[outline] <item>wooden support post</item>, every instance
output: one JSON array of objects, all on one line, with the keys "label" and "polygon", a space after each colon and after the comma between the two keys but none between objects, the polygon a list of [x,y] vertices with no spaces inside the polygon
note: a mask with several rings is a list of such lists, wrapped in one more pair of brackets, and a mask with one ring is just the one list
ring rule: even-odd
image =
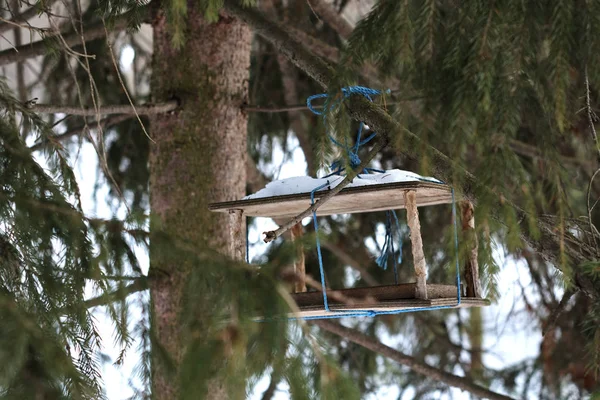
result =
[{"label": "wooden support post", "polygon": [[246,245],[245,218],[242,210],[229,210],[229,216],[230,218],[229,223],[230,227],[229,232],[230,232],[229,245],[229,256],[235,260],[240,261],[244,261],[245,259]]},{"label": "wooden support post", "polygon": [[416,201],[416,191],[412,190],[404,191],[404,199],[407,212],[407,219],[411,237],[411,244],[416,280],[415,298],[420,299],[427,299],[426,277],[427,269],[423,249],[418,211]]},{"label": "wooden support post", "polygon": [[306,292],[307,290],[305,279],[305,258],[302,244],[300,243],[303,233],[303,228],[301,222],[292,227],[291,231],[291,235],[292,239],[297,245],[297,254],[296,259],[294,263],[294,270],[296,277],[301,279],[295,281],[294,290],[297,293],[302,292]]},{"label": "wooden support post", "polygon": [[472,297],[481,298],[481,294],[482,292],[479,279],[478,256],[478,242],[475,230],[474,207],[470,201],[465,200],[460,203],[463,235],[465,237],[468,248],[466,254],[467,255],[465,264],[464,273],[467,289],[467,297]]}]

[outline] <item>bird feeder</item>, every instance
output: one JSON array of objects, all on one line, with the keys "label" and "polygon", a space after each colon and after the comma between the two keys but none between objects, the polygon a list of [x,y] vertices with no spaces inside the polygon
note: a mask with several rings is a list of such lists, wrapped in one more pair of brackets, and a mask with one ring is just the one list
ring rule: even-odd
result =
[{"label": "bird feeder", "polygon": [[[465,288],[460,282],[460,276],[457,270],[457,281],[453,284],[440,284],[427,282],[427,268],[421,236],[418,207],[453,204],[453,193],[451,187],[439,181],[431,181],[415,178],[414,180],[391,182],[381,182],[373,181],[366,185],[349,185],[315,211],[318,217],[339,214],[350,214],[405,209],[409,228],[414,266],[415,282],[369,287],[316,291],[303,291],[304,285],[295,285],[297,293],[291,293],[300,311],[295,317],[311,319],[366,315],[390,314],[433,309],[463,307],[477,307],[489,305],[489,301],[481,298],[477,270],[469,267],[464,273],[469,287]],[[290,194],[278,194],[261,197],[249,196],[241,200],[209,204],[209,209],[213,211],[229,213],[241,222],[243,217],[264,217],[282,220],[293,218],[311,206],[311,190],[301,190]],[[332,188],[326,188],[314,193],[314,201],[318,201]],[[297,271],[302,280],[304,271]]]}]

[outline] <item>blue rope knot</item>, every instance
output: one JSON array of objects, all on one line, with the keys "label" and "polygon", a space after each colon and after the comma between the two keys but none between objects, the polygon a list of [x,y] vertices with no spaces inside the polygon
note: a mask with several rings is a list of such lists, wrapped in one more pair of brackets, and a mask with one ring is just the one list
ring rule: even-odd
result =
[{"label": "blue rope knot", "polygon": [[357,167],[361,164],[361,161],[357,154],[355,152],[349,151],[348,153],[350,164],[350,165],[353,169]]}]

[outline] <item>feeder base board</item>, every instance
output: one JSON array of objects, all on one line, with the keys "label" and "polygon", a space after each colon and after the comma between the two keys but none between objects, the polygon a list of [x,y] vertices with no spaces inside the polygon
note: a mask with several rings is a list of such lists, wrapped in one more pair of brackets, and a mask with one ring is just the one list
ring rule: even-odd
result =
[{"label": "feeder base board", "polygon": [[[415,298],[416,283],[410,283],[404,284],[334,290],[327,290],[328,301],[330,312],[324,310],[323,294],[319,291],[315,291],[290,294],[300,309],[300,314],[289,316],[303,317],[319,317],[340,314],[348,314],[352,312],[379,311],[407,310],[440,306],[453,306],[457,304],[457,289],[456,285],[427,284],[427,293],[428,299],[419,299]],[[486,299],[462,296],[460,308],[489,306],[490,302]],[[338,309],[342,311],[337,313]]]},{"label": "feeder base board", "polygon": [[[303,318],[309,318],[333,316],[340,316],[368,311],[391,311],[406,310],[407,312],[418,309],[439,306],[455,306],[457,303],[457,297],[452,298],[443,298],[427,300],[410,299],[382,302],[372,306],[366,307],[362,307],[355,305],[347,305],[339,304],[334,306],[330,306],[330,311],[328,312],[321,307],[301,307],[299,313],[291,313],[288,317]],[[461,297],[461,302],[458,308],[482,307],[490,305],[490,301],[486,299]]]}]

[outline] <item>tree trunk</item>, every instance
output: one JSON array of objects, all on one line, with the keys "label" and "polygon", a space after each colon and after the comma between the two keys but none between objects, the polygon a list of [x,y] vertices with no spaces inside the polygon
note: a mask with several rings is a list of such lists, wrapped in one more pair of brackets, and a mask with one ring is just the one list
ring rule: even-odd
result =
[{"label": "tree trunk", "polygon": [[[151,133],[152,139],[150,160],[151,232],[159,231],[176,240],[193,244],[198,252],[213,250],[239,258],[239,246],[230,246],[231,237],[237,236],[235,224],[241,222],[241,231],[245,232],[243,219],[225,214],[209,212],[207,206],[211,202],[239,199],[245,194],[247,117],[240,109],[247,99],[249,73],[251,34],[249,28],[231,16],[221,15],[217,23],[208,24],[198,12],[198,1],[189,1],[185,44],[178,50],[172,46],[171,28],[167,25],[165,12],[157,9],[153,19],[154,37],[154,54],[152,87],[153,101],[158,102],[175,97],[181,104],[180,109],[172,113],[158,115],[152,120]],[[186,284],[193,268],[201,267],[185,259],[181,260],[151,246],[150,254],[150,289],[152,304],[153,347],[162,347],[164,352],[153,351],[152,370],[152,392],[155,399],[178,399],[180,392],[180,366],[185,352],[187,332],[180,313]],[[209,383],[207,399],[227,399],[226,390],[220,382],[214,380]],[[200,313],[199,321],[195,321],[195,333],[206,336],[208,327]],[[209,293],[205,297],[205,310],[209,308],[211,299]],[[166,361],[158,353],[168,354],[170,360]]]}]

